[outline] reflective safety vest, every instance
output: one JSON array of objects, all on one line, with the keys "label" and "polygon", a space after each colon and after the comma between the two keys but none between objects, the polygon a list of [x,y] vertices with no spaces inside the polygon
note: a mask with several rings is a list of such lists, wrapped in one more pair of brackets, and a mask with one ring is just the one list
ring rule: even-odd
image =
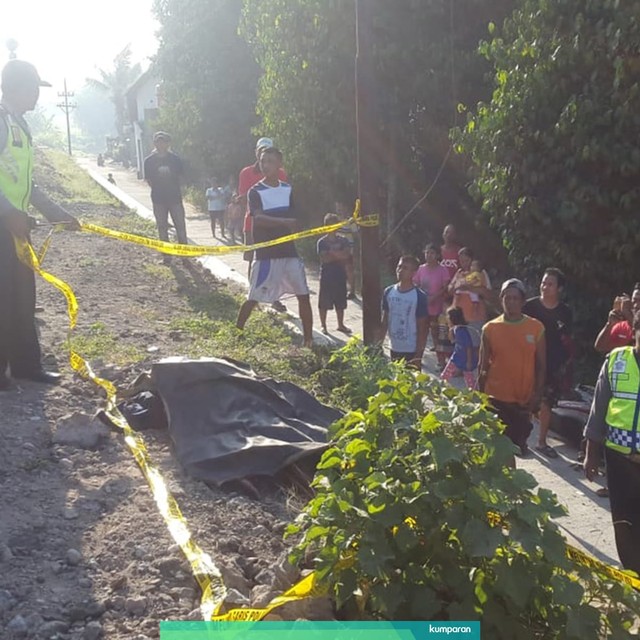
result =
[{"label": "reflective safety vest", "polygon": [[638,426],[640,414],[640,371],[633,347],[628,346],[616,349],[611,352],[608,361],[608,377],[611,389],[611,395],[606,416],[606,422],[608,426],[608,432],[605,446],[624,454],[640,451],[640,439],[638,433]]},{"label": "reflective safety vest", "polygon": [[4,149],[0,150],[0,191],[9,201],[13,206],[22,211],[27,210],[31,195],[33,155],[31,136],[7,110],[0,106],[0,116],[6,124],[8,130],[7,141]]}]

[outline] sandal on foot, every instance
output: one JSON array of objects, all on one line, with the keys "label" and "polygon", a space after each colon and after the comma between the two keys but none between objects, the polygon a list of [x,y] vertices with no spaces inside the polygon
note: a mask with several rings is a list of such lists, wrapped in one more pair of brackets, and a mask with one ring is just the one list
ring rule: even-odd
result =
[{"label": "sandal on foot", "polygon": [[554,459],[558,457],[558,453],[556,452],[554,448],[548,445],[538,445],[535,450],[546,456],[546,457]]}]

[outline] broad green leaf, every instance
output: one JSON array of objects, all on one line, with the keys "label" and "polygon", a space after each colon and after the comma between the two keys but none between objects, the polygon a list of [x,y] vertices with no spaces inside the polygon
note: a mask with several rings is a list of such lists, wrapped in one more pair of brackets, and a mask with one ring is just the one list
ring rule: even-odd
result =
[{"label": "broad green leaf", "polygon": [[487,523],[472,517],[458,534],[462,543],[463,543],[467,553],[472,557],[493,557],[497,547],[502,543],[502,536],[500,530],[490,527]]}]

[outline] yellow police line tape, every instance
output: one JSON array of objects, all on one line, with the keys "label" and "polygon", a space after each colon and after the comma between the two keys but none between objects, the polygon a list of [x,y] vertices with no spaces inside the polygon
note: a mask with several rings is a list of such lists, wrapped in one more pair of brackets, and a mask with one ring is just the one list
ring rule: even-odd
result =
[{"label": "yellow police line tape", "polygon": [[274,609],[287,603],[318,596],[326,592],[326,587],[318,580],[316,572],[308,575],[264,608],[236,609],[219,614],[227,593],[221,573],[209,554],[205,553],[192,538],[185,519],[176,501],[169,491],[161,473],[151,460],[142,437],[134,431],[116,405],[117,389],[110,381],[96,376],[86,361],[74,351],[71,342],[71,332],[77,324],[78,304],[72,288],[65,282],[41,268],[39,259],[30,243],[16,239],[15,244],[18,257],[37,274],[60,291],[66,297],[69,326],[68,346],[71,366],[82,378],[90,380],[105,391],[107,400],[105,412],[113,424],[123,431],[125,442],[133,455],[149,485],[158,508],[166,523],[172,538],[181,548],[191,567],[192,572],[202,591],[200,608],[204,619],[218,621],[259,621]]},{"label": "yellow police line tape", "polygon": [[[571,545],[566,542],[566,554],[569,559],[582,566],[596,570],[635,589],[640,591],[640,580],[629,573],[618,569],[601,561]],[[508,525],[499,514],[493,512],[488,514],[489,523],[493,526],[500,526],[508,528]]]},{"label": "yellow police line tape", "polygon": [[626,572],[618,569],[601,561],[571,545],[567,544],[567,556],[575,562],[580,565],[588,568],[597,570],[613,579],[628,585],[635,589],[640,591],[640,580]]},{"label": "yellow police line tape", "polygon": [[341,230],[347,225],[354,223],[361,227],[377,226],[379,222],[378,215],[362,217],[358,215],[360,205],[357,205],[355,214],[351,219],[330,225],[325,225],[287,235],[274,240],[257,243],[250,245],[218,245],[214,246],[198,245],[185,245],[166,242],[133,234],[110,229],[89,223],[81,223],[81,230],[147,247],[169,255],[188,257],[198,257],[206,255],[224,255],[233,253],[251,251],[305,238]]}]

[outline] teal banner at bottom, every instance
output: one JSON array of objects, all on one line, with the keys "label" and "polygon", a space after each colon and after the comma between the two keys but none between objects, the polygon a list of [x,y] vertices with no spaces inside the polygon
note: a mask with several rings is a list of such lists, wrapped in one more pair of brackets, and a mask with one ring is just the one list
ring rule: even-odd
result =
[{"label": "teal banner at bottom", "polygon": [[407,621],[383,622],[345,621],[317,622],[307,621],[285,622],[183,622],[168,621],[160,623],[160,640],[441,640],[480,640],[480,621],[447,621],[415,622]]}]

